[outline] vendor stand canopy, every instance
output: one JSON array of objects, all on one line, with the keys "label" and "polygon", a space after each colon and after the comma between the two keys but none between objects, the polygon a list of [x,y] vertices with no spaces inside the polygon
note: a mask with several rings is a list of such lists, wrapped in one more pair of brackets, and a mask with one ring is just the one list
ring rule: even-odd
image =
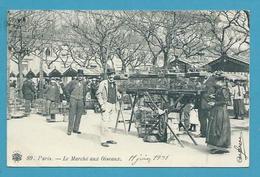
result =
[{"label": "vendor stand canopy", "polygon": [[233,73],[223,73],[224,77],[229,80],[234,81],[246,81],[249,79],[245,76]]},{"label": "vendor stand canopy", "polygon": [[16,76],[12,71],[9,75],[9,77],[16,77]]},{"label": "vendor stand canopy", "polygon": [[49,77],[62,77],[62,75],[60,71],[59,72],[56,68],[54,69],[49,73]]},{"label": "vendor stand canopy", "polygon": [[[43,72],[43,77],[47,77],[48,76],[46,72],[44,70]],[[36,77],[38,77],[39,79],[40,75],[40,73],[39,71],[36,75]]]},{"label": "vendor stand canopy", "polygon": [[210,67],[212,72],[216,71],[233,72],[249,72],[249,64],[247,60],[246,62],[246,59],[238,57],[231,57],[225,54],[226,55],[223,55],[217,59],[203,66],[205,68],[206,68]]},{"label": "vendor stand canopy", "polygon": [[96,78],[100,78],[102,74],[102,72],[101,68],[95,67],[90,67],[85,70],[84,71],[84,75],[89,79]]},{"label": "vendor stand canopy", "polygon": [[70,67],[71,68],[69,68],[63,73],[63,77],[73,77],[77,76],[77,71]]},{"label": "vendor stand canopy", "polygon": [[[20,73],[19,72],[16,76],[17,78],[20,77]],[[22,72],[23,78],[25,76]]]},{"label": "vendor stand canopy", "polygon": [[26,77],[28,77],[33,78],[37,76],[34,74],[35,73],[30,70],[26,75]]},{"label": "vendor stand canopy", "polygon": [[188,72],[188,71],[191,67],[191,65],[186,61],[182,59],[177,58],[177,59],[170,61],[169,64],[168,69],[171,70],[176,70],[177,67],[178,69],[178,71],[173,71],[176,72]]}]

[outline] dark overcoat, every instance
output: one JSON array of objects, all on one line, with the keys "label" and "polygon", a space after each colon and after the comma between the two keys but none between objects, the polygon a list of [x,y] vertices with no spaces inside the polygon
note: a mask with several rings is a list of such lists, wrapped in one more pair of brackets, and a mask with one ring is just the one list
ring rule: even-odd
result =
[{"label": "dark overcoat", "polygon": [[33,100],[35,92],[36,92],[36,90],[32,81],[30,80],[25,80],[22,87],[23,98],[26,100]]}]

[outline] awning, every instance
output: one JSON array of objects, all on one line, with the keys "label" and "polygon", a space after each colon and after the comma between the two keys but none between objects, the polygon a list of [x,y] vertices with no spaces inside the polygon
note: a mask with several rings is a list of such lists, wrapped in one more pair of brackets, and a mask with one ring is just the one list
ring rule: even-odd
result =
[{"label": "awning", "polygon": [[237,80],[244,81],[248,80],[247,77],[243,76],[239,74],[224,73],[223,75],[225,75],[223,76],[229,80],[236,81]]},{"label": "awning", "polygon": [[[43,77],[47,77],[48,76],[46,72],[44,70],[43,72]],[[40,73],[39,71],[36,75],[36,77],[38,77],[39,79],[40,75]]]},{"label": "awning", "polygon": [[16,76],[12,71],[9,75],[9,77],[16,77]]},{"label": "awning", "polygon": [[73,77],[77,76],[77,71],[70,67],[70,68],[67,69],[63,74],[64,77]]},{"label": "awning", "polygon": [[30,70],[26,75],[26,77],[34,78],[36,75],[34,74],[35,73]]},{"label": "awning", "polygon": [[62,76],[61,72],[56,69],[54,69],[49,73],[49,77],[62,77]]}]

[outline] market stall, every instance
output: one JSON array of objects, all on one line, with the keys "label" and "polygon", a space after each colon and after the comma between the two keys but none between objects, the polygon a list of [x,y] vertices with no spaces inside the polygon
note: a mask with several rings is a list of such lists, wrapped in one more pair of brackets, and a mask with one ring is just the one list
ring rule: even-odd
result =
[{"label": "market stall", "polygon": [[[136,74],[130,75],[128,80],[126,83],[126,94],[128,94],[132,101],[131,114],[130,118],[128,131],[130,131],[132,123],[135,123],[140,137],[143,137],[145,141],[149,137],[156,136],[158,141],[167,142],[167,130],[177,139],[175,136],[176,135],[168,123],[168,114],[171,112],[176,112],[180,114],[179,121],[179,126],[181,126],[191,139],[195,145],[197,144],[191,134],[188,130],[188,128],[183,125],[181,114],[182,116],[183,107],[187,104],[187,100],[192,100],[195,105],[198,98],[203,91],[202,81],[208,75],[205,73],[194,73],[176,73],[154,74]],[[165,112],[162,115],[157,113],[163,111]]]}]

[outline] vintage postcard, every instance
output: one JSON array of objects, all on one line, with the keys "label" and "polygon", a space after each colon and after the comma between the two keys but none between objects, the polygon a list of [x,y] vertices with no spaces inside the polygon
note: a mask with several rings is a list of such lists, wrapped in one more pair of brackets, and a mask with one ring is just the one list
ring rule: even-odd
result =
[{"label": "vintage postcard", "polygon": [[249,167],[250,152],[249,131],[249,111],[250,107],[249,92],[250,29],[249,22],[250,15],[248,10],[226,10],[154,11],[72,10],[9,10],[7,22],[8,103],[7,128],[7,167],[14,167]]}]

